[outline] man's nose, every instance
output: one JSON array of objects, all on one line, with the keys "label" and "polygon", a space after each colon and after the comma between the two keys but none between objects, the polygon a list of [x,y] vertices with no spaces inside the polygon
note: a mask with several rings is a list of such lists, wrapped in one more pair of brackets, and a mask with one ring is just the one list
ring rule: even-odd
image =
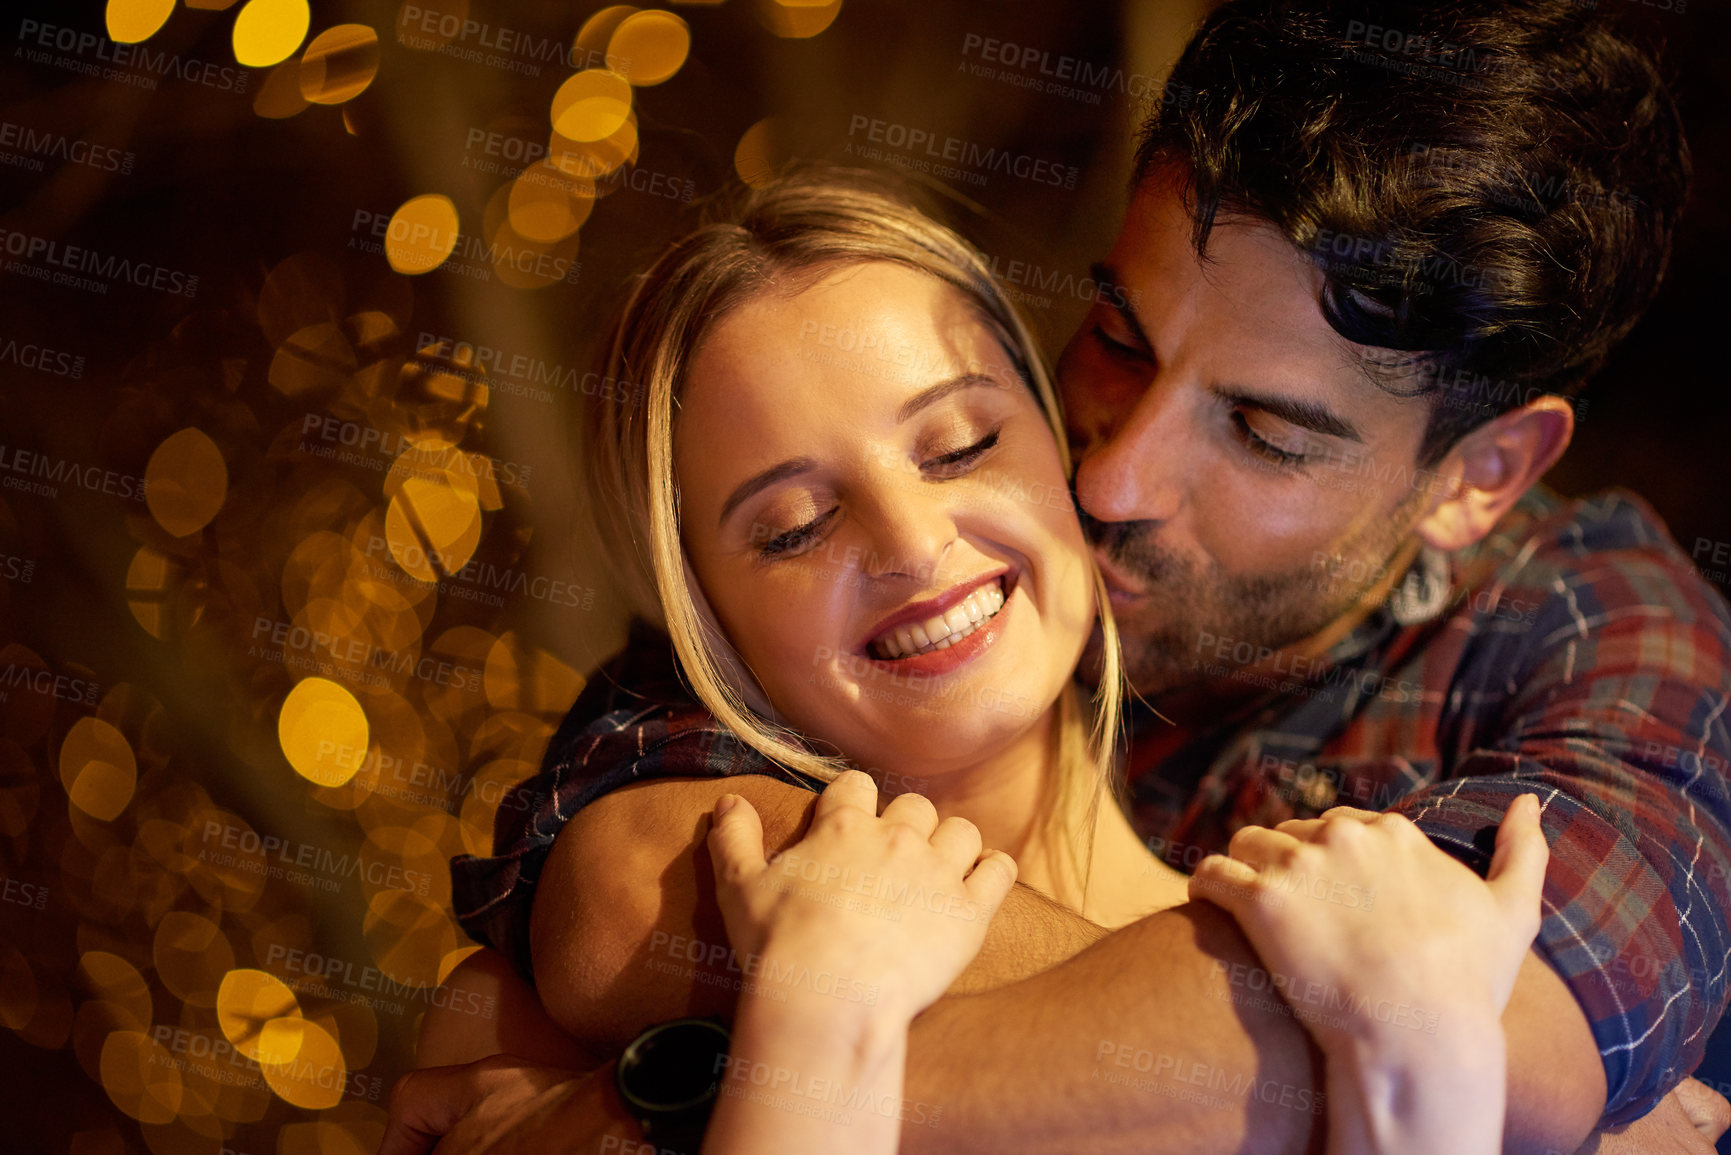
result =
[{"label": "man's nose", "polygon": [[1192,436],[1189,406],[1175,382],[1163,379],[1159,375],[1131,406],[1114,414],[1078,463],[1075,489],[1080,506],[1090,517],[1103,522],[1164,521],[1173,518],[1183,506]]}]

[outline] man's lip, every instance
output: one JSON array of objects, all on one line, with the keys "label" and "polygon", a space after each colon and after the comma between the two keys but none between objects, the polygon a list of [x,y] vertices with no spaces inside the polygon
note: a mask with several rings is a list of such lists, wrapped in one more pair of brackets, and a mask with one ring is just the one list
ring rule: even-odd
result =
[{"label": "man's lip", "polygon": [[[1004,566],[999,569],[957,585],[942,594],[932,598],[912,603],[886,617],[870,630],[858,646],[859,651],[869,653],[870,644],[887,631],[906,624],[922,622],[941,614],[964,601],[975,591],[1009,574],[1010,566]],[[1010,593],[1008,580],[1004,593]]]},{"label": "man's lip", "polygon": [[1147,591],[1126,580],[1121,571],[1117,569],[1113,563],[1096,550],[1094,555],[1097,566],[1107,587],[1108,593],[1114,601],[1130,601],[1146,597]]}]

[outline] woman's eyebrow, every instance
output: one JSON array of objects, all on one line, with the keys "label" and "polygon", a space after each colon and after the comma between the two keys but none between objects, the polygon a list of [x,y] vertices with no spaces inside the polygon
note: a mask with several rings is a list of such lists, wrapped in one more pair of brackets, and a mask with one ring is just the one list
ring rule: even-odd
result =
[{"label": "woman's eyebrow", "polygon": [[982,374],[968,373],[930,386],[903,403],[897,412],[896,424],[903,424],[916,414],[959,390],[976,387],[1006,388],[1005,384],[994,377]]},{"label": "woman's eyebrow", "polygon": [[730,515],[739,505],[767,487],[792,477],[811,471],[817,467],[817,460],[807,457],[786,460],[759,472],[740,484],[725,501],[718,519],[718,525],[724,525]]}]

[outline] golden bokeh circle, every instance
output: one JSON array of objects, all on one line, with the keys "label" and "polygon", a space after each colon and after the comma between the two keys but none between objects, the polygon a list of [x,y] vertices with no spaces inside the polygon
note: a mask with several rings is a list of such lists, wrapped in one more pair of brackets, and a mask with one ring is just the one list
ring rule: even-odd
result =
[{"label": "golden bokeh circle", "polygon": [[418,580],[431,583],[463,569],[479,544],[483,529],[480,486],[484,478],[475,460],[448,440],[434,437],[413,438],[387,475],[385,489],[391,495],[385,518],[385,536],[391,555],[404,572]]},{"label": "golden bokeh circle", "polygon": [[775,117],[767,117],[752,125],[742,136],[735,149],[734,168],[739,177],[752,187],[764,187],[787,157],[781,142],[782,126]]},{"label": "golden bokeh circle", "polygon": [[327,29],[314,38],[303,53],[299,69],[299,87],[301,96],[308,102],[335,106],[352,99],[368,87],[377,73],[380,55],[378,36],[374,29],[364,24],[343,24]]},{"label": "golden bokeh circle", "polygon": [[268,1058],[279,1062],[285,1057],[276,1031],[267,1034],[266,1029],[275,1020],[302,1017],[299,1001],[292,989],[275,976],[262,970],[248,968],[231,970],[223,978],[218,989],[216,1006],[218,1023],[225,1036],[241,1054],[258,1062]]},{"label": "golden bokeh circle", "polygon": [[619,24],[608,41],[607,56],[635,87],[658,85],[674,76],[687,60],[691,41],[689,26],[676,14],[659,8],[630,13]]},{"label": "golden bokeh circle", "polygon": [[236,17],[232,38],[235,60],[246,67],[270,67],[287,59],[302,43],[310,26],[311,15],[307,0],[249,0]]},{"label": "golden bokeh circle", "polygon": [[597,141],[610,136],[621,128],[632,111],[632,91],[630,83],[617,73],[604,69],[589,69],[574,74],[563,83],[552,100],[551,121],[555,132],[568,139],[580,142]]},{"label": "golden bokeh circle", "polygon": [[839,14],[843,0],[759,0],[756,10],[761,22],[777,37],[789,39],[803,39],[813,37],[825,31]]},{"label": "golden bokeh circle", "polygon": [[369,730],[366,714],[357,699],[345,688],[323,677],[310,677],[299,682],[286,698],[279,714],[278,735],[283,754],[298,774],[321,786],[339,786],[352,779],[367,755]]},{"label": "golden bokeh circle", "polygon": [[95,998],[108,1001],[133,1020],[137,1029],[146,1029],[153,1018],[153,1004],[149,988],[138,969],[126,959],[107,951],[89,950],[82,954],[76,972],[82,988]]},{"label": "golden bokeh circle", "polygon": [[432,271],[444,262],[454,250],[460,237],[460,225],[457,210],[450,198],[440,194],[423,194],[407,201],[395,211],[387,229],[385,247],[387,259],[394,270],[405,275],[417,275]]},{"label": "golden bokeh circle", "polygon": [[335,1106],[342,1098],[347,1082],[347,1067],[338,1042],[328,1030],[316,1023],[300,1018],[275,1019],[269,1026],[270,1034],[281,1037],[273,1039],[269,1050],[289,1057],[280,1061],[261,1060],[260,1068],[269,1086],[279,1097],[295,1106],[310,1110],[321,1110]]},{"label": "golden bokeh circle", "polygon": [[181,573],[179,562],[149,545],[140,547],[129,564],[125,584],[128,606],[137,623],[155,638],[164,639],[171,620],[174,581]]},{"label": "golden bokeh circle", "polygon": [[193,1006],[214,1007],[222,977],[234,967],[233,949],[217,924],[210,919],[190,911],[168,911],[157,924],[152,946],[152,957],[158,976],[171,993]]},{"label": "golden bokeh circle", "polygon": [[110,39],[117,43],[136,43],[144,41],[159,31],[174,9],[176,0],[108,0],[105,15],[106,30]]},{"label": "golden bokeh circle", "polygon": [[267,119],[285,119],[295,116],[310,106],[301,92],[300,81],[301,68],[299,60],[291,59],[274,67],[258,87],[253,99],[253,109],[256,114]]},{"label": "golden bokeh circle", "polygon": [[285,338],[276,351],[267,370],[267,379],[273,387],[292,399],[309,401],[318,395],[336,392],[346,384],[358,364],[351,344],[336,323],[319,322],[297,330]]},{"label": "golden bokeh circle", "polygon": [[639,10],[633,5],[612,5],[598,10],[587,18],[574,39],[574,46],[579,57],[586,59],[604,58],[612,34],[622,21]]},{"label": "golden bokeh circle", "polygon": [[511,183],[508,198],[508,217],[511,227],[523,237],[535,242],[552,243],[566,238],[583,224],[593,207],[592,184],[572,177],[555,164],[545,159],[524,169]]},{"label": "golden bokeh circle", "polygon": [[125,736],[110,723],[94,717],[85,717],[73,724],[62,744],[59,763],[60,776],[73,805],[91,817],[107,823],[118,817],[132,799],[137,784],[137,768],[135,756]]},{"label": "golden bokeh circle", "polygon": [[637,117],[633,114],[625,119],[618,130],[601,140],[584,142],[570,140],[554,132],[550,134],[549,154],[545,162],[577,181],[589,196],[600,196],[613,190],[618,184],[601,180],[625,164],[635,164],[639,153]]},{"label": "golden bokeh circle", "polygon": [[208,435],[195,427],[188,427],[173,434],[163,441],[152,454],[145,471],[147,506],[158,523],[173,537],[184,537],[203,529],[221,509],[228,492],[228,472],[221,451]]},{"label": "golden bokeh circle", "polygon": [[112,1102],[129,1116],[143,1123],[166,1124],[174,1119],[181,1107],[182,1089],[180,1073],[167,1049],[143,1032],[122,1030],[111,1033],[103,1044],[99,1064],[102,1084]]}]

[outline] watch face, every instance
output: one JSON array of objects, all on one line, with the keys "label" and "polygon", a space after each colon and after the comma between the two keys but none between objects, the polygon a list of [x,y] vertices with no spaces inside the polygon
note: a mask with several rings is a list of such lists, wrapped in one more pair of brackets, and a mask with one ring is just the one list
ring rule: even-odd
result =
[{"label": "watch face", "polygon": [[726,1029],[710,1019],[686,1019],[663,1024],[644,1033],[623,1054],[619,1062],[617,1083],[622,1097],[638,1110],[661,1114],[687,1110],[714,1097],[730,1041]]}]

